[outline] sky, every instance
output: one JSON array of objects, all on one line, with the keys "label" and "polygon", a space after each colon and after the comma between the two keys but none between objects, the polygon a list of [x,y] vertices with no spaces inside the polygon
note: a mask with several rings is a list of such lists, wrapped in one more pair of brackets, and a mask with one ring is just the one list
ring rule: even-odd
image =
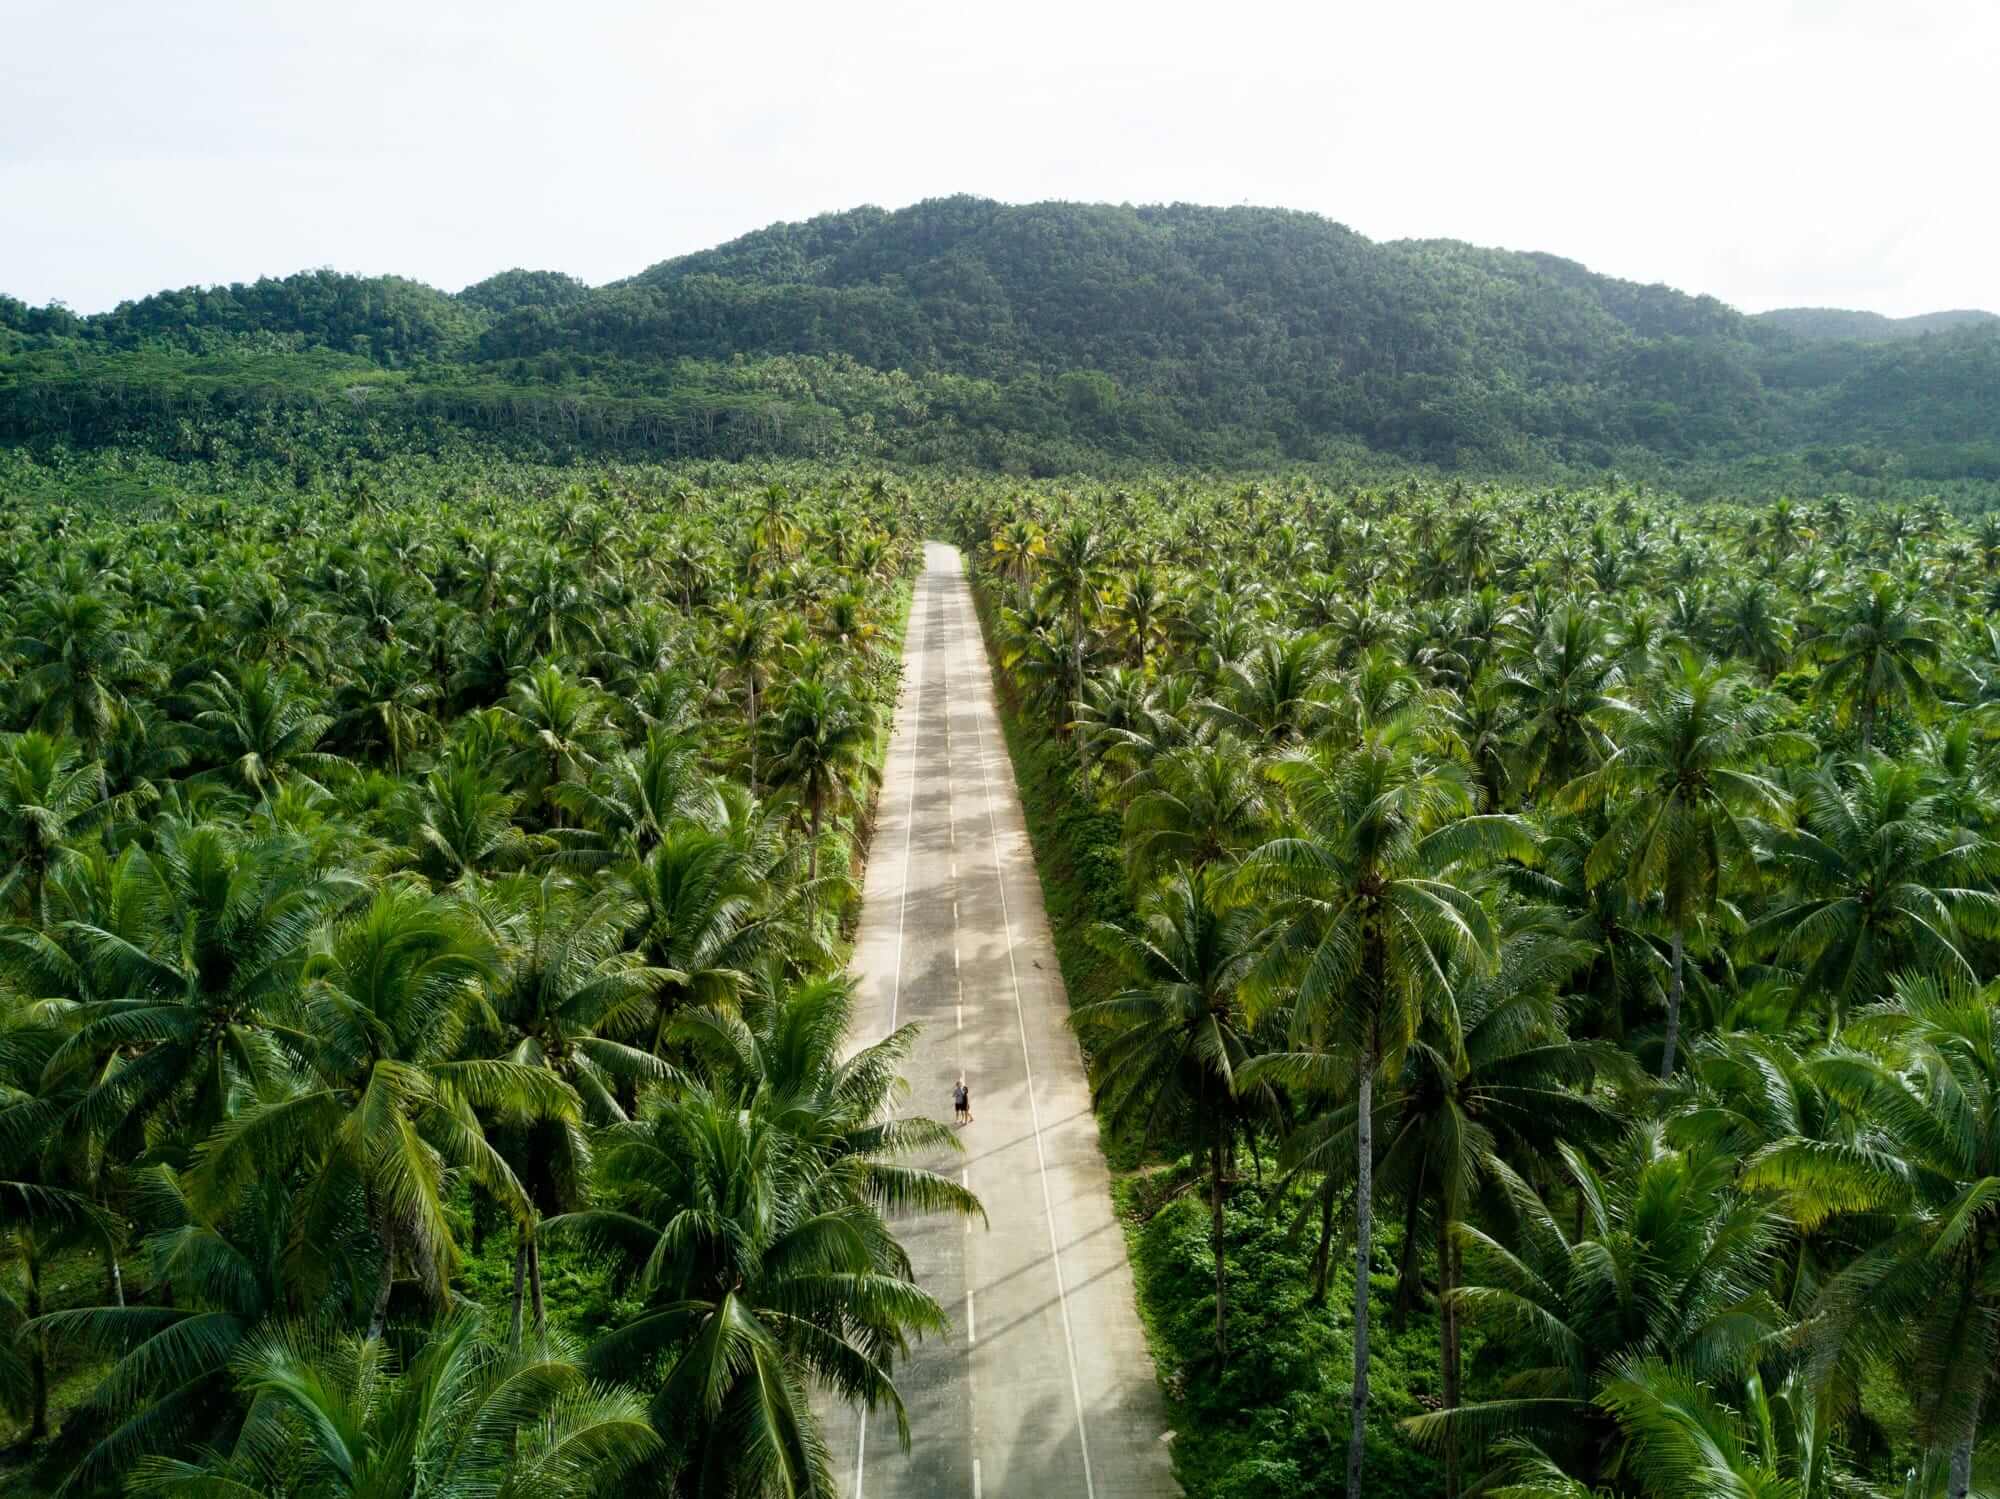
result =
[{"label": "sky", "polygon": [[1373,238],[1444,237],[1568,256],[1604,273],[1713,294],[1750,312],[1794,304],[1862,308],[1895,315],[1970,306],[2000,310],[2000,200],[1992,181],[2000,7],[1991,0],[1313,0],[1309,3],[1019,0],[996,6],[896,0],[655,0],[347,0],[338,7],[254,0],[0,0],[0,292],[89,312],[165,287],[249,279],[316,266],[409,275],[452,291],[508,266],[560,269],[597,284],[783,219],[964,192],[999,198],[1274,205],[1319,212]]}]

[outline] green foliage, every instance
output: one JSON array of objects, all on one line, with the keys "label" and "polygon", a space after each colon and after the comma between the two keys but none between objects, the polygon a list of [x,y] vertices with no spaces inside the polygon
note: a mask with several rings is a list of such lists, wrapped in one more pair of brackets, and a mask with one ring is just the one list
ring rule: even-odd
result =
[{"label": "green foliage", "polygon": [[428,441],[467,428],[525,451],[728,456],[875,456],[1052,475],[1121,462],[1348,466],[1370,453],[1490,474],[1675,470],[1766,492],[1787,485],[1945,483],[1990,495],[2000,464],[1990,398],[2000,367],[2000,329],[1991,318],[1947,313],[1894,325],[1833,313],[1742,315],[1712,299],[1598,276],[1571,261],[1441,241],[1373,242],[1319,216],[1268,209],[1001,203],[958,197],[779,224],[595,290],[559,273],[507,270],[453,296],[413,282],[315,271],[243,285],[163,292],[92,318],[0,301],[0,437],[46,443],[142,442],[160,452],[265,448],[244,429],[315,427],[320,441]]}]

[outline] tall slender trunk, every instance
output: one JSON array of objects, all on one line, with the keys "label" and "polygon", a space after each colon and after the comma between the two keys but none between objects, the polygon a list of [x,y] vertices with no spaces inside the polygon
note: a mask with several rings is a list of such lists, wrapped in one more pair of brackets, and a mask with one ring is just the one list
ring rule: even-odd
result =
[{"label": "tall slender trunk", "polygon": [[1420,1278],[1417,1249],[1419,1219],[1425,1173],[1420,1161],[1417,1180],[1406,1194],[1403,1240],[1399,1258],[1397,1293],[1392,1309],[1392,1326],[1398,1334],[1406,1328],[1409,1314],[1419,1296],[1418,1285]]},{"label": "tall slender trunk", "polygon": [[1365,1042],[1359,1064],[1357,1128],[1356,1246],[1354,1279],[1353,1384],[1351,1396],[1351,1429],[1345,1499],[1361,1499],[1369,1368],[1369,1271],[1372,1249],[1372,1088],[1377,1046],[1372,1032]]},{"label": "tall slender trunk", "polygon": [[823,810],[819,801],[816,797],[811,804],[809,835],[809,880],[816,881],[819,858],[819,840],[822,826]]},{"label": "tall slender trunk", "polygon": [[1329,1274],[1333,1219],[1334,1196],[1332,1175],[1329,1170],[1323,1177],[1321,1194],[1319,1235],[1314,1264],[1314,1286],[1312,1301],[1314,1305],[1323,1305],[1326,1299]]},{"label": "tall slender trunk", "polygon": [[367,1336],[370,1340],[380,1338],[384,1331],[394,1277],[395,1249],[393,1230],[385,1224],[381,1228],[382,1256],[379,1282],[368,1325]]},{"label": "tall slender trunk", "polygon": [[[1460,1337],[1455,1307],[1450,1294],[1456,1283],[1456,1246],[1451,1237],[1449,1215],[1440,1210],[1438,1225],[1438,1265],[1443,1409],[1456,1409],[1460,1398]],[[1456,1432],[1447,1434],[1445,1449],[1446,1477],[1445,1499],[1455,1499],[1458,1492],[1458,1454]]]},{"label": "tall slender trunk", "polygon": [[1668,999],[1667,1024],[1660,1075],[1662,1082],[1670,1079],[1673,1071],[1678,1041],[1683,987],[1684,932],[1681,923],[1675,922],[1671,943],[1671,972]]},{"label": "tall slender trunk", "polygon": [[1219,1128],[1211,1142],[1211,1201],[1212,1219],[1211,1230],[1216,1300],[1215,1340],[1218,1357],[1227,1356],[1225,1238],[1223,1200],[1223,1145]]},{"label": "tall slender trunk", "polygon": [[534,1330],[538,1349],[546,1346],[546,1316],[539,1246],[538,1229],[529,1229],[527,1250]]},{"label": "tall slender trunk", "polygon": [[105,1251],[106,1257],[107,1283],[114,1304],[122,1309],[126,1303],[122,1270],[115,1245],[107,1243]]},{"label": "tall slender trunk", "polygon": [[[48,1430],[48,1383],[46,1338],[38,1331],[27,1335],[31,1388],[31,1423],[28,1436],[31,1443],[46,1437]],[[24,1308],[29,1320],[39,1317],[43,1312],[39,1266],[31,1261],[28,1266],[27,1285]]]},{"label": "tall slender trunk", "polygon": [[747,725],[750,755],[750,774],[749,785],[752,795],[756,793],[758,784],[757,705],[757,690],[753,671],[746,684],[747,694]]},{"label": "tall slender trunk", "polygon": [[1969,1433],[1963,1440],[1954,1446],[1949,1461],[1948,1499],[1968,1499],[1971,1482],[1974,1436]]},{"label": "tall slender trunk", "polygon": [[509,1347],[517,1352],[521,1349],[523,1322],[524,1286],[527,1263],[527,1253],[525,1229],[517,1237],[512,1286]]}]

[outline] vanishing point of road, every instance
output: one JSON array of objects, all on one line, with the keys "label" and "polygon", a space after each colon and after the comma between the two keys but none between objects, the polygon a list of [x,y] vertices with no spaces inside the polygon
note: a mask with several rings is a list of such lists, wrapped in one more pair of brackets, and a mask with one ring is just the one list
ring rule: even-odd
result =
[{"label": "vanishing point of road", "polygon": [[914,1216],[896,1222],[920,1282],[953,1317],[949,1335],[917,1345],[894,1373],[913,1429],[910,1454],[901,1452],[892,1415],[831,1410],[826,1433],[843,1495],[864,1499],[1147,1499],[1175,1497],[1163,1403],[1135,1308],[1132,1278],[1053,946],[971,595],[956,549],[932,542],[916,587],[905,646],[905,671],[871,848],[854,962],[858,1043],[915,1021],[923,1027],[906,1070],[908,1111],[949,1119],[952,1083],[962,1071],[970,1084],[974,1122],[960,1133],[964,1153],[924,1163],[957,1172],[985,1204],[989,1221]]}]

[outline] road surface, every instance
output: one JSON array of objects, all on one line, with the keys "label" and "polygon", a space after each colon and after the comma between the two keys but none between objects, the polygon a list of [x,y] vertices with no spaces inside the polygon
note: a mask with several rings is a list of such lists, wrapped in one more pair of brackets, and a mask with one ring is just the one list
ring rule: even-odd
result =
[{"label": "road surface", "polygon": [[912,1452],[902,1454],[891,1416],[829,1411],[826,1430],[842,1492],[857,1499],[1150,1499],[1175,1495],[1162,1401],[1135,1308],[1132,1279],[1063,989],[969,589],[955,548],[930,543],[912,602],[903,681],[868,866],[854,965],[858,988],[857,1043],[916,1020],[924,1026],[908,1066],[906,1109],[949,1120],[952,1082],[962,1071],[969,1081],[974,1122],[960,1133],[964,1153],[926,1164],[957,1171],[985,1203],[990,1224],[943,1217],[901,1219],[896,1226],[922,1283],[954,1317],[950,1335],[918,1346],[895,1372],[912,1427]]}]

